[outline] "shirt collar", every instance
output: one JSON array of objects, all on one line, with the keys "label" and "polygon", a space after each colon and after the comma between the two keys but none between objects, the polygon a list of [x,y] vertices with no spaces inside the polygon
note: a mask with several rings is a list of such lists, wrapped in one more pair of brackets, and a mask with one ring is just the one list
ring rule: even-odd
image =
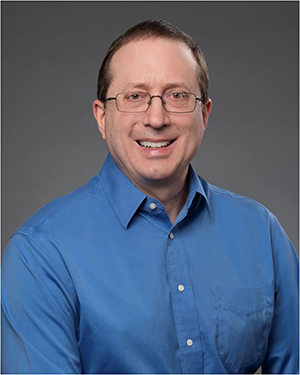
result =
[{"label": "shirt collar", "polygon": [[[123,173],[118,167],[114,161],[110,153],[109,153],[101,169],[99,176],[100,182],[106,196],[113,210],[119,221],[124,228],[128,227],[130,221],[140,206],[147,197],[147,196],[134,186],[132,183]],[[211,211],[209,202],[206,194],[200,180],[191,164],[190,163],[189,176],[189,194],[185,206],[188,211],[197,193],[204,198],[208,210],[211,217]]]},{"label": "shirt collar", "polygon": [[187,211],[196,197],[200,197],[200,199],[204,199],[205,204],[208,211],[209,217],[212,218],[212,212],[209,200],[209,191],[208,184],[202,179],[198,176],[195,170],[192,165],[193,164],[190,164],[189,169],[189,176],[188,174],[189,182],[189,192],[185,206]]}]

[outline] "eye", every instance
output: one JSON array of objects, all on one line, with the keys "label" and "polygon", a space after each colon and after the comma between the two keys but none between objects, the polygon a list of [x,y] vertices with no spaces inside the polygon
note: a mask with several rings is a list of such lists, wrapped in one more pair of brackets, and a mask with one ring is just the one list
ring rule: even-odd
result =
[{"label": "eye", "polygon": [[140,95],[136,93],[134,93],[129,96],[129,97],[134,100],[141,98],[140,97]]},{"label": "eye", "polygon": [[135,92],[131,92],[133,93],[128,93],[127,98],[127,100],[130,100],[135,101],[143,99],[143,96],[139,93]]},{"label": "eye", "polygon": [[182,93],[178,92],[176,92],[172,94],[172,97],[176,99],[182,98],[183,94],[182,96]]},{"label": "eye", "polygon": [[183,99],[187,98],[186,97],[185,93],[183,92],[171,92],[168,96],[172,99],[178,100]]}]

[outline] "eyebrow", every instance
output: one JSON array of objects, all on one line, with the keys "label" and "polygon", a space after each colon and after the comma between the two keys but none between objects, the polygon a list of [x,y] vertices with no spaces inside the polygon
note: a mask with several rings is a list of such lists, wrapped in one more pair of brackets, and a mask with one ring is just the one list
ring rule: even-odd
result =
[{"label": "eyebrow", "polygon": [[[125,86],[126,88],[126,90],[130,90],[143,89],[147,91],[148,91],[149,87],[148,85],[144,83],[133,82]],[[185,90],[191,91],[191,88],[189,87],[184,83],[180,82],[175,82],[177,83],[171,83],[166,85],[163,92],[167,91],[171,89],[178,88],[187,89]]]}]

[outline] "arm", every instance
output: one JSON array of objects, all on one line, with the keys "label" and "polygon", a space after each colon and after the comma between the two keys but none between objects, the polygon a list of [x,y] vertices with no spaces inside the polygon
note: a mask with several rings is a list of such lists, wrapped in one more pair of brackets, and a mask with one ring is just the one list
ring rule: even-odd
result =
[{"label": "arm", "polygon": [[269,338],[268,350],[262,367],[263,373],[275,373],[279,374],[286,373],[299,373],[299,324],[298,306],[299,308],[298,293],[299,280],[298,271],[298,257],[292,244],[275,217],[272,214],[271,221],[271,231],[273,252],[275,279],[275,308],[272,326]]},{"label": "arm", "polygon": [[38,246],[35,241],[21,234],[16,234],[12,238],[4,254],[2,268],[2,373],[81,373],[81,366],[76,334],[78,322],[77,310],[78,304],[76,293],[70,276],[58,252],[54,254],[44,246]]}]

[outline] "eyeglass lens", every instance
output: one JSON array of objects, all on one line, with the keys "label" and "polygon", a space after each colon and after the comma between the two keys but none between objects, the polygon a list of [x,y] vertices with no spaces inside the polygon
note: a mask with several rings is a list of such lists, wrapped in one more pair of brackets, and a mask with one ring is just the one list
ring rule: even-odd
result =
[{"label": "eyeglass lens", "polygon": [[195,109],[196,101],[196,97],[193,93],[179,92],[169,92],[163,95],[162,97],[158,95],[151,96],[147,93],[137,92],[128,92],[124,93],[120,93],[116,96],[117,102],[117,107],[119,111],[126,112],[142,112],[147,111],[154,97],[158,97],[162,100],[162,104],[166,111],[173,112],[182,113],[187,112],[191,112]]}]

